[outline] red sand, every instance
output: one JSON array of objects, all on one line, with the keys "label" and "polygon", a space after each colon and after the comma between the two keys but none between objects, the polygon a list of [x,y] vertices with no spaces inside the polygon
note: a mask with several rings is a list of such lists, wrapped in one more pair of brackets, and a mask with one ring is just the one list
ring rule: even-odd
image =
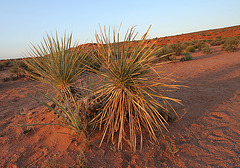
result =
[{"label": "red sand", "polygon": [[[172,153],[166,146],[165,141],[159,138],[160,145],[153,145],[145,143],[142,152],[138,151],[135,153],[130,152],[128,146],[121,151],[117,151],[115,146],[108,144],[105,141],[101,149],[98,147],[101,137],[101,132],[97,131],[90,138],[88,147],[83,148],[82,139],[77,139],[73,136],[59,133],[57,132],[62,132],[72,134],[72,132],[57,126],[36,126],[29,132],[24,134],[22,129],[14,126],[26,123],[47,123],[52,121],[55,117],[53,113],[30,98],[27,97],[23,94],[31,94],[37,96],[34,89],[46,87],[41,83],[23,79],[4,82],[0,80],[0,167],[78,167],[84,158],[80,157],[84,148],[87,161],[87,167],[197,167],[240,167],[240,86],[240,50],[230,53],[221,51],[221,46],[216,47],[211,47],[212,53],[208,55],[203,54],[198,51],[192,54],[193,60],[184,62],[180,62],[164,65],[166,75],[174,72],[171,77],[179,81],[184,85],[189,86],[189,88],[183,88],[175,92],[168,93],[169,96],[181,99],[184,107],[174,104],[175,109],[181,114],[185,114],[179,121],[169,123],[168,128],[171,134],[168,139],[174,149],[179,149],[177,153]],[[10,75],[9,70],[0,71],[1,79]]]}]

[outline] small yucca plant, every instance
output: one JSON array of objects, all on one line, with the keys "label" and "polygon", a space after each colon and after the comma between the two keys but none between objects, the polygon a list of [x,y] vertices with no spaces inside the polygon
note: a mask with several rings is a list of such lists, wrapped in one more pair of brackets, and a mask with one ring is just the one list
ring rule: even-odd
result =
[{"label": "small yucca plant", "polygon": [[[124,41],[120,43],[120,34],[113,30],[112,42],[111,39],[111,30],[107,31],[104,26],[104,31],[101,30],[100,34],[96,34],[97,47],[95,47],[95,58],[101,66],[100,70],[91,69],[102,78],[105,83],[97,89],[96,94],[99,94],[104,97],[103,102],[104,105],[102,111],[93,120],[94,123],[100,124],[100,128],[104,126],[102,139],[100,147],[107,134],[109,139],[114,143],[115,136],[118,135],[118,149],[122,149],[122,144],[124,140],[128,143],[133,151],[136,151],[137,139],[140,138],[141,150],[145,131],[151,139],[157,142],[157,138],[155,132],[157,130],[162,131],[162,128],[165,128],[166,121],[161,114],[161,110],[168,111],[165,105],[169,105],[168,100],[171,100],[180,103],[179,100],[166,97],[162,94],[163,88],[172,88],[177,89],[178,85],[168,85],[161,82],[161,78],[159,74],[155,69],[159,65],[157,56],[155,56],[159,49],[153,47],[154,43],[150,46],[145,42],[149,29],[135,45],[131,45],[136,35],[134,26],[126,33]],[[162,105],[157,101],[158,97],[162,100]]]},{"label": "small yucca plant", "polygon": [[35,124],[30,124],[31,126],[38,125],[57,125],[68,128],[69,129],[73,131],[78,135],[84,136],[87,132],[87,124],[86,109],[78,102],[76,100],[72,94],[68,92],[68,96],[61,91],[57,88],[54,89],[58,92],[60,99],[60,100],[56,98],[56,97],[52,95],[46,94],[40,91],[38,91],[39,94],[47,100],[56,105],[55,109],[46,102],[40,100],[32,96],[28,96],[30,97],[37,101],[51,110],[59,116],[59,118],[55,123]]},{"label": "small yucca plant", "polygon": [[60,39],[56,33],[56,37],[47,35],[47,37],[43,38],[43,42],[36,46],[32,45],[32,47],[28,53],[27,57],[30,57],[30,59],[25,59],[25,61],[28,66],[32,71],[31,76],[35,79],[40,81],[51,85],[57,88],[62,91],[69,91],[74,82],[79,75],[85,71],[86,67],[84,63],[86,58],[88,54],[88,50],[86,46],[83,45],[79,46],[77,42],[72,45],[72,33],[68,36],[66,35]]}]

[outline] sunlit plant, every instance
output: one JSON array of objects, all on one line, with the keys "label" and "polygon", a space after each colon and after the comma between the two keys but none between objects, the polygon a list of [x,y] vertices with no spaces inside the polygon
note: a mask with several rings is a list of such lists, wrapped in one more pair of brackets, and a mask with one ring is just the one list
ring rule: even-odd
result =
[{"label": "sunlit plant", "polygon": [[80,46],[76,41],[73,45],[72,42],[72,34],[66,35],[62,38],[58,37],[57,32],[55,36],[47,35],[39,45],[33,45],[26,56],[31,58],[24,60],[28,66],[32,71],[31,76],[35,79],[53,86],[61,91],[69,91],[74,82],[80,74],[84,72],[86,68],[85,60],[88,55],[88,50],[85,44]]},{"label": "sunlit plant", "polygon": [[123,41],[120,43],[120,33],[113,29],[111,32],[111,28],[102,30],[100,26],[100,33],[96,35],[97,46],[95,48],[94,57],[101,66],[101,69],[93,69],[91,70],[101,77],[103,81],[103,85],[97,89],[95,93],[103,98],[103,103],[104,105],[102,111],[94,118],[92,122],[99,124],[101,129],[103,126],[103,134],[100,146],[106,137],[114,143],[117,136],[118,149],[122,149],[123,141],[127,142],[132,150],[136,152],[137,140],[139,138],[141,149],[145,137],[149,136],[153,141],[157,142],[156,130],[161,131],[166,128],[167,123],[161,114],[161,111],[168,111],[168,107],[172,108],[169,102],[169,100],[180,103],[180,100],[167,97],[163,95],[164,90],[174,89],[178,89],[179,85],[170,85],[163,82],[167,79],[166,76],[161,78],[160,73],[157,69],[160,64],[156,55],[160,48],[153,48],[154,43],[150,45],[146,43],[147,34],[150,28],[147,31],[135,45],[132,43],[136,37],[135,28],[131,27],[127,32]]}]

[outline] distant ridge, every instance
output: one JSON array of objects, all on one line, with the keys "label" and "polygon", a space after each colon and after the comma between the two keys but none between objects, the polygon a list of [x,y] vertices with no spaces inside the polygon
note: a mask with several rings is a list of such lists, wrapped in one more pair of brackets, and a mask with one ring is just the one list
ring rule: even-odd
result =
[{"label": "distant ridge", "polygon": [[[221,38],[225,37],[229,37],[240,36],[240,25],[236,25],[236,26],[225,27],[221,28],[205,30],[194,32],[187,33],[176,35],[162,37],[150,39],[146,42],[150,43],[155,42],[155,45],[164,45],[169,44],[180,43],[185,41],[200,40],[204,40],[213,39],[220,35]],[[8,59],[0,60],[0,62],[6,61],[10,61],[21,60],[25,58],[18,58],[16,59]],[[88,43],[86,44],[81,44],[84,45],[88,45],[88,47],[92,47],[97,44],[93,43]]]}]

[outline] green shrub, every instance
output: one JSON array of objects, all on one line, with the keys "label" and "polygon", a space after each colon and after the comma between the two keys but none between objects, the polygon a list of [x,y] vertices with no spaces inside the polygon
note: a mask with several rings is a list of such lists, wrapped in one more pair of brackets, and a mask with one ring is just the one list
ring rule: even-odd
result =
[{"label": "green shrub", "polygon": [[192,57],[190,53],[185,53],[184,56],[185,54],[186,61],[191,60],[192,60]]},{"label": "green shrub", "polygon": [[195,50],[194,46],[188,46],[185,50],[188,52],[195,52]]},{"label": "green shrub", "polygon": [[184,53],[184,57],[181,58],[180,61],[185,61],[192,60],[192,57],[190,53]]},{"label": "green shrub", "polygon": [[183,51],[183,49],[181,45],[179,44],[171,44],[166,47],[169,47],[172,51],[173,49],[174,54],[177,56],[181,55]]},{"label": "green shrub", "polygon": [[[119,34],[113,29],[113,36],[106,32],[112,32],[102,28],[100,34],[96,34],[97,47],[95,49],[96,55],[94,54],[96,60],[101,64],[100,70],[92,69],[104,82],[102,86],[96,90],[96,93],[104,96],[103,104],[104,104],[103,108],[93,121],[97,124],[100,124],[100,128],[103,127],[103,134],[100,146],[104,139],[112,140],[112,144],[116,142],[115,137],[117,133],[117,141],[118,149],[122,149],[123,141],[127,141],[133,151],[136,151],[137,140],[140,144],[142,149],[143,138],[148,137],[157,143],[157,137],[155,133],[155,130],[161,131],[165,126],[166,121],[159,112],[158,108],[167,110],[168,99],[179,103],[179,100],[169,98],[162,95],[161,87],[164,87],[164,90],[169,90],[166,88],[179,88],[172,85],[164,84],[164,83],[159,76],[159,72],[154,69],[160,64],[156,61],[159,59],[156,55],[159,49],[144,43],[149,29],[136,44],[131,49],[131,54],[128,53],[132,42],[135,36],[135,29],[133,26],[125,36],[124,42],[122,44],[119,40]],[[156,100],[156,98],[160,98],[163,104]]]},{"label": "green shrub", "polygon": [[239,40],[237,38],[234,37],[230,38],[226,39],[226,40],[223,45],[222,48],[222,50],[229,52],[233,52],[237,49],[239,42]]}]

